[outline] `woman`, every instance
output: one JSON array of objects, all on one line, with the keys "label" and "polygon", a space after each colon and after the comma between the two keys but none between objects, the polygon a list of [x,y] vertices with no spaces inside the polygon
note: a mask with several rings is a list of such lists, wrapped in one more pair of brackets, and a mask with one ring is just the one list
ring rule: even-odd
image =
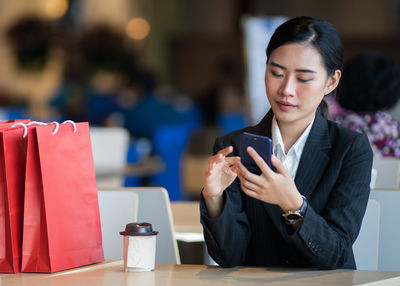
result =
[{"label": "woman", "polygon": [[[324,20],[307,17],[298,17],[285,22],[274,33],[267,48],[267,66],[265,76],[266,93],[272,108],[258,125],[233,132],[216,140],[214,147],[214,156],[210,157],[201,199],[201,220],[208,249],[212,258],[224,268],[238,265],[255,266],[313,267],[324,269],[345,268],[356,269],[352,246],[358,234],[370,192],[369,186],[372,162],[372,152],[366,136],[346,129],[337,124],[327,120],[317,111],[324,97],[335,90],[341,77],[342,49],[340,38],[332,25]],[[251,174],[241,163],[238,154],[240,147],[239,137],[243,131],[272,138],[274,155],[270,158],[277,171],[273,172],[255,151],[250,146],[246,149],[262,171],[262,175]]]}]

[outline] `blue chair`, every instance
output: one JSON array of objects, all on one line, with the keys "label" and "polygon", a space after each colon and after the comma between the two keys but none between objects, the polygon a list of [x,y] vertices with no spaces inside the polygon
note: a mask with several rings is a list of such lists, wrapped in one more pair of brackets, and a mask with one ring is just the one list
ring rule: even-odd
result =
[{"label": "blue chair", "polygon": [[[130,141],[127,154],[127,163],[130,164],[138,162],[140,160],[140,156],[138,151],[137,148],[136,142],[132,141]],[[126,187],[132,187],[141,186],[142,184],[142,178],[139,176],[131,175],[127,175],[125,176],[124,185]]]},{"label": "blue chair", "polygon": [[22,107],[1,107],[0,110],[0,120],[8,120],[23,119],[28,117],[28,113],[26,108]]},{"label": "blue chair", "polygon": [[226,113],[221,113],[218,117],[218,125],[221,129],[224,134],[246,127],[248,125],[247,122],[246,116],[244,112],[224,112]]},{"label": "blue chair", "polygon": [[183,190],[181,160],[187,146],[191,129],[191,125],[181,124],[183,125],[165,125],[157,128],[153,139],[153,149],[155,154],[161,157],[164,162],[166,167],[164,172],[151,176],[150,180],[150,184],[154,186],[161,186],[168,190],[170,200],[173,201],[184,200]]}]

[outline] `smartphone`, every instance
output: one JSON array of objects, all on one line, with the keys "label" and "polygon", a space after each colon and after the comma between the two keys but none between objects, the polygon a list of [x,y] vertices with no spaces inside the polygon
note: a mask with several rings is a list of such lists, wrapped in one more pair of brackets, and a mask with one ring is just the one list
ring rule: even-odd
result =
[{"label": "smartphone", "polygon": [[245,132],[241,134],[240,141],[240,149],[239,156],[240,154],[241,163],[251,172],[258,175],[262,173],[261,171],[253,159],[246,150],[248,146],[251,146],[264,160],[270,168],[274,171],[276,171],[275,167],[271,164],[272,146],[272,142],[271,138]]}]

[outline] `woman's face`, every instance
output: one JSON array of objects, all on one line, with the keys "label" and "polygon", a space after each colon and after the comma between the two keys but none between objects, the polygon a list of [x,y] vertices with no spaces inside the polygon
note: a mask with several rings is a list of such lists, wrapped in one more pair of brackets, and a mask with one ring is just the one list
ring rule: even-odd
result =
[{"label": "woman's face", "polygon": [[274,50],[270,55],[265,75],[265,81],[267,96],[277,120],[280,126],[287,123],[296,124],[300,127],[306,127],[313,119],[317,109],[324,96],[336,88],[340,78],[340,72],[338,69],[333,76],[329,76],[324,66],[319,52],[310,45],[306,44],[293,43],[281,46]]}]

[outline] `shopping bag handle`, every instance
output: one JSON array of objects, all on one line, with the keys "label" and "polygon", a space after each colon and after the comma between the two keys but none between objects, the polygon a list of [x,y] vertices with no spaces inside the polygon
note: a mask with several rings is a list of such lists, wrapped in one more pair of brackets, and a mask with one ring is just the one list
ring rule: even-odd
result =
[{"label": "shopping bag handle", "polygon": [[13,128],[19,126],[20,126],[24,127],[24,131],[23,138],[27,138],[26,137],[28,133],[28,126],[35,124],[40,125],[47,125],[47,123],[35,121],[30,121],[30,122],[26,124],[24,123],[19,122],[14,124],[14,125],[10,126]]},{"label": "shopping bag handle", "polygon": [[58,132],[59,128],[59,123],[55,121],[54,121],[50,123],[52,124],[56,124],[56,126],[53,132],[52,131],[52,135],[54,135]]},{"label": "shopping bag handle", "polygon": [[[19,126],[20,126],[24,127],[24,131],[23,138],[26,138],[28,131],[28,126],[31,125],[35,124],[40,125],[48,125],[48,123],[40,122],[36,121],[32,121],[26,124],[19,122],[12,125],[12,128]],[[76,133],[77,129],[76,124],[74,121],[70,120],[66,120],[61,124],[66,124],[68,123],[72,124],[74,129],[74,133]],[[58,132],[60,123],[54,121],[49,124],[56,124],[56,126],[52,133],[52,135],[54,135]]]},{"label": "shopping bag handle", "polygon": [[[74,121],[70,120],[66,120],[61,124],[65,124],[69,123],[72,124],[74,129],[74,133],[76,133],[77,129],[76,124]],[[54,135],[58,132],[59,128],[59,124],[60,125],[58,122],[54,121],[52,122],[50,122],[56,124],[56,126],[53,132],[52,131],[52,135]]]},{"label": "shopping bag handle", "polygon": [[27,126],[35,124],[40,125],[47,125],[47,123],[36,121],[32,121],[28,123],[27,122]]},{"label": "shopping bag handle", "polygon": [[76,124],[74,121],[70,120],[66,120],[61,124],[71,123],[73,125],[74,129],[74,133],[76,133],[77,129]]},{"label": "shopping bag handle", "polygon": [[13,124],[11,127],[13,128],[19,126],[20,126],[24,127],[24,131],[23,138],[26,138],[28,132],[28,128],[26,124],[20,122]]}]

